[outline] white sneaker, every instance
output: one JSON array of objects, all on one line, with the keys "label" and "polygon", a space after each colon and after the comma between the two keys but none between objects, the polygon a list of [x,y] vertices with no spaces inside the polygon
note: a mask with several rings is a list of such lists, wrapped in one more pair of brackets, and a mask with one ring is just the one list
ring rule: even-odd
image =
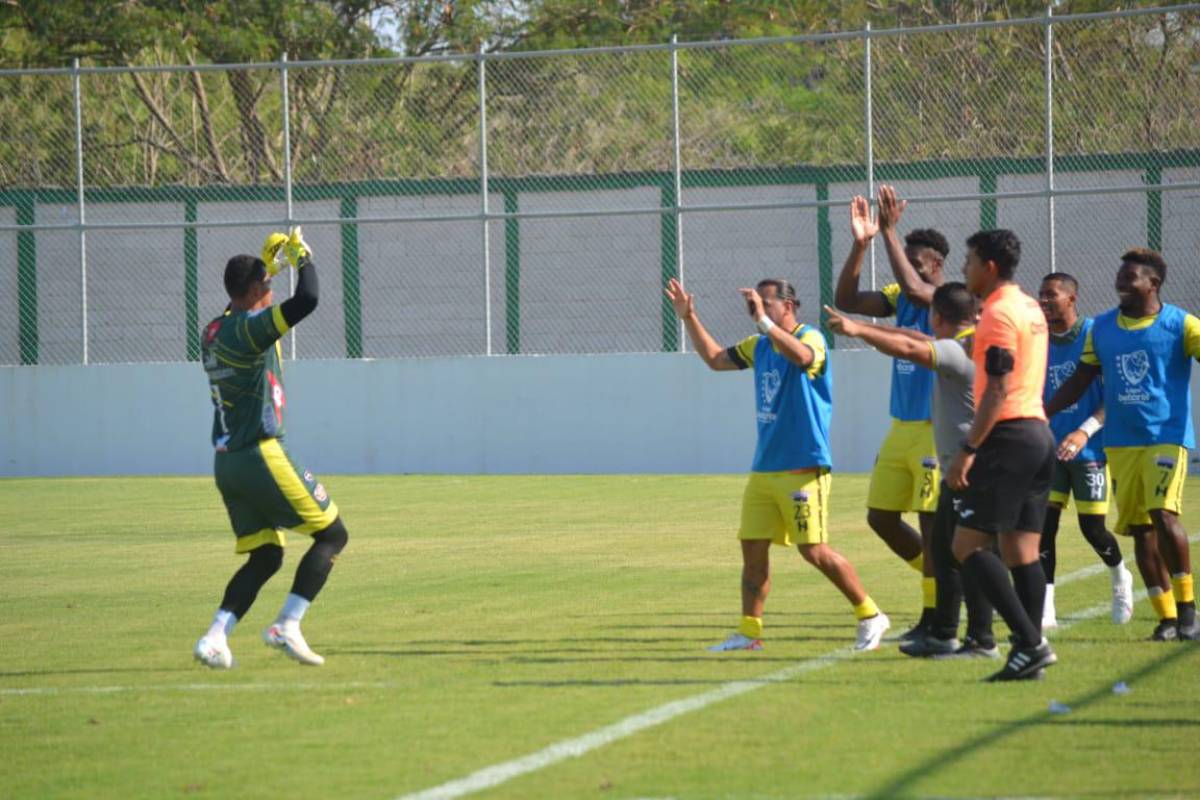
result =
[{"label": "white sneaker", "polygon": [[264,642],[269,646],[282,650],[290,657],[303,664],[317,666],[324,664],[324,658],[310,649],[302,634],[298,625],[290,625],[278,623],[274,623],[263,632]]},{"label": "white sneaker", "polygon": [[1122,563],[1118,575],[1114,577],[1112,585],[1112,623],[1117,624],[1126,624],[1131,620],[1133,613],[1133,575]]},{"label": "white sneaker", "polygon": [[1056,628],[1058,627],[1055,604],[1055,585],[1051,583],[1046,586],[1041,624],[1043,631]]},{"label": "white sneaker", "polygon": [[233,665],[233,656],[226,640],[210,639],[207,635],[200,638],[194,647],[194,658],[206,666],[213,669],[230,669]]},{"label": "white sneaker", "polygon": [[744,635],[739,632],[735,632],[722,642],[718,644],[708,647],[707,650],[714,652],[719,652],[739,650],[746,650],[757,651],[763,649],[763,642],[759,639],[752,639]]},{"label": "white sneaker", "polygon": [[854,651],[867,651],[877,649],[880,645],[883,635],[890,628],[890,620],[882,611],[874,616],[862,620],[858,622]]}]

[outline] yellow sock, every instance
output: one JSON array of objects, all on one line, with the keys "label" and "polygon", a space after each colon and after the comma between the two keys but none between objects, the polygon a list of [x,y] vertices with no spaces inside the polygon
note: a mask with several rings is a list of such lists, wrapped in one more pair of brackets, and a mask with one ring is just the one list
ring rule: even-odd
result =
[{"label": "yellow sock", "polygon": [[937,590],[936,585],[936,578],[932,577],[922,577],[923,604],[924,608],[931,609],[936,607]]},{"label": "yellow sock", "polygon": [[913,569],[919,573],[923,573],[924,563],[923,553],[919,555],[907,561],[907,562]]},{"label": "yellow sock", "polygon": [[1173,619],[1177,619],[1177,610],[1176,603],[1173,592],[1166,592],[1158,586],[1149,588],[1147,593],[1151,603],[1160,620]]},{"label": "yellow sock", "polygon": [[857,620],[861,620],[876,616],[880,611],[870,596],[866,596],[862,602],[854,606],[854,613]]},{"label": "yellow sock", "polygon": [[763,629],[763,623],[761,618],[749,616],[743,616],[738,628],[738,632],[747,637],[753,639],[758,639],[762,637]]},{"label": "yellow sock", "polygon": [[1179,573],[1172,576],[1171,580],[1174,600],[1178,603],[1190,602],[1194,602],[1194,587],[1192,574],[1188,573]]}]

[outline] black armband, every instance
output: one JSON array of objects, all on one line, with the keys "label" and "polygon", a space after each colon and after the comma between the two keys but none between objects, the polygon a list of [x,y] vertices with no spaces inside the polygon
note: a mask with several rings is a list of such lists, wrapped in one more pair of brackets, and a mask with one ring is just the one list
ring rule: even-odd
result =
[{"label": "black armband", "polygon": [[985,354],[985,370],[988,375],[998,377],[1011,373],[1015,367],[1014,357],[1011,351],[994,345],[988,348]]},{"label": "black armband", "polygon": [[738,351],[736,347],[729,347],[726,351],[727,355],[736,367],[740,370],[748,369],[749,365]]}]

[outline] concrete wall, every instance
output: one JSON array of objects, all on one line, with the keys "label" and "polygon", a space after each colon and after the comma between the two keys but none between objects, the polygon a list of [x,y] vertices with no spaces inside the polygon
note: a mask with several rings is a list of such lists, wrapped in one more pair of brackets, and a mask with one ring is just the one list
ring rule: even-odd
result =
[{"label": "concrete wall", "polygon": [[[288,442],[295,455],[315,471],[329,473],[736,473],[748,470],[754,447],[755,389],[751,373],[712,373],[692,354],[615,354],[611,355],[297,362],[287,364]],[[208,474],[211,469],[211,408],[204,376],[197,364],[0,367],[0,476],[147,474]],[[843,472],[868,472],[888,425],[888,360],[873,351],[834,351],[834,467]],[[1200,370],[1193,371],[1193,393],[1200,391]]]},{"label": "concrete wall", "polygon": [[[365,361],[303,361],[287,365],[289,446],[314,470],[332,473],[538,473],[741,472],[748,469],[753,450],[755,390],[751,373],[710,373],[694,354],[469,358]],[[204,375],[197,364],[0,367],[0,475],[205,474],[211,470],[211,409]],[[871,351],[835,353],[835,464],[841,470],[866,471],[887,425],[886,360]]]}]

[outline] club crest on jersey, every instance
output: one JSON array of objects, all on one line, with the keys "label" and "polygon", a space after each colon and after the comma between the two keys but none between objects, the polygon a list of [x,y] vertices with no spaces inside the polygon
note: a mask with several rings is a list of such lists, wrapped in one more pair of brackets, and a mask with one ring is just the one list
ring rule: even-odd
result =
[{"label": "club crest on jersey", "polygon": [[322,484],[318,483],[313,490],[313,496],[316,501],[323,503],[328,499],[328,495]]},{"label": "club crest on jersey", "polygon": [[206,327],[204,335],[205,343],[211,345],[215,340],[221,326],[221,319],[211,321],[207,327]]},{"label": "club crest on jersey", "polygon": [[781,378],[778,370],[773,370],[762,373],[761,390],[764,406],[770,406],[773,402],[778,393],[781,386]]},{"label": "club crest on jersey", "polygon": [[1150,397],[1149,392],[1140,385],[1147,375],[1150,368],[1150,360],[1146,350],[1139,350],[1119,355],[1117,361],[1118,370],[1125,385],[1123,391],[1118,393],[1118,400],[1125,404],[1141,404],[1149,401]]},{"label": "club crest on jersey", "polygon": [[274,410],[276,425],[282,425],[282,411],[286,404],[285,396],[283,386],[276,378],[272,372],[268,370],[266,374],[270,390],[272,405]]},{"label": "club crest on jersey", "polygon": [[1056,390],[1062,386],[1065,382],[1073,376],[1076,370],[1076,362],[1069,360],[1062,363],[1050,366],[1049,371],[1049,375],[1053,388]]}]

